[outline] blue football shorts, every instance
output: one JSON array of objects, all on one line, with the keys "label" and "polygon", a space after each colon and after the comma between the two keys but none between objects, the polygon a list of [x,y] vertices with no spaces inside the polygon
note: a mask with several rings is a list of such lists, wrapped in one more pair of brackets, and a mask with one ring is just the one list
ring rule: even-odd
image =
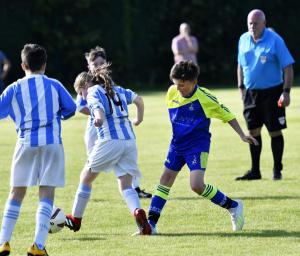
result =
[{"label": "blue football shorts", "polygon": [[171,149],[170,148],[166,159],[164,164],[166,168],[167,168],[174,171],[180,171],[185,164],[187,164],[187,165],[190,170],[191,171],[196,170],[200,170],[205,171],[207,166],[207,162],[209,153],[207,152],[200,151],[198,152],[194,152],[178,153],[175,151]]}]

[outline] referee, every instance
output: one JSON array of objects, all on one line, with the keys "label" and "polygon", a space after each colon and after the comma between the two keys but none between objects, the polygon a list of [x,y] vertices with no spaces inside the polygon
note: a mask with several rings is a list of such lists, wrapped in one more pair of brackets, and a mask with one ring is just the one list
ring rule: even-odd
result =
[{"label": "referee", "polygon": [[255,9],[250,12],[247,18],[248,32],[241,35],[238,46],[238,65],[237,72],[238,84],[242,97],[244,105],[244,109],[243,113],[246,121],[249,132],[259,143],[258,147],[250,143],[250,151],[252,163],[251,169],[242,176],[236,178],[236,180],[256,180],[261,179],[260,164],[260,157],[262,148],[261,129],[265,124],[271,138],[271,145],[274,163],[273,168],[273,180],[278,180],[282,179],[282,159],[284,147],[284,138],[281,130],[286,128],[285,107],[289,106],[290,102],[290,91],[293,81],[293,66],[294,60],[286,46],[284,41],[277,33],[266,28],[266,22],[265,15],[262,10]]}]

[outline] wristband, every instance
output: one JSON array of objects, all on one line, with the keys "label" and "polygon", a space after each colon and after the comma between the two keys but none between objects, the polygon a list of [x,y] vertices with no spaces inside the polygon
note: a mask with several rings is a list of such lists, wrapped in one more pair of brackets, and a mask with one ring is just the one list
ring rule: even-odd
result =
[{"label": "wristband", "polygon": [[241,89],[245,89],[245,85],[243,84],[239,85],[238,84],[238,88]]},{"label": "wristband", "polygon": [[290,88],[283,88],[283,92],[288,93],[290,93]]}]

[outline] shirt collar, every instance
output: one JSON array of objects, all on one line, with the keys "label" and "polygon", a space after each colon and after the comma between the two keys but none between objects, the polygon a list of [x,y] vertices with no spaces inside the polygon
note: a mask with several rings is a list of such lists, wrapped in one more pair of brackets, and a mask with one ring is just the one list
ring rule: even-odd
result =
[{"label": "shirt collar", "polygon": [[196,85],[192,92],[188,95],[182,98],[191,98],[194,94],[198,88],[198,87],[197,83]]},{"label": "shirt collar", "polygon": [[248,31],[250,38],[251,42],[255,43],[259,43],[265,40],[266,38],[267,33],[268,33],[266,28],[265,27],[260,38],[255,42],[254,41],[250,33]]}]

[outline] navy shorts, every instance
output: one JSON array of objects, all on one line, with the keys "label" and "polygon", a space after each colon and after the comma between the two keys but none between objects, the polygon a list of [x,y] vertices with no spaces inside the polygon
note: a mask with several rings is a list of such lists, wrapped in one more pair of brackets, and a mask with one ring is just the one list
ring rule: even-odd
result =
[{"label": "navy shorts", "polygon": [[207,162],[209,153],[207,152],[200,152],[202,151],[196,152],[189,152],[181,154],[174,151],[175,150],[169,149],[169,151],[167,157],[165,161],[165,167],[171,170],[176,171],[180,171],[185,164],[187,164],[190,170],[191,171],[196,170],[200,170],[205,171],[207,166]]},{"label": "navy shorts", "polygon": [[243,97],[244,105],[244,109],[243,113],[247,124],[248,130],[259,128],[265,125],[268,131],[271,132],[280,130],[286,128],[285,108],[278,107],[278,101],[282,93],[282,83],[281,85],[266,89],[260,90],[254,90],[246,89]]}]

